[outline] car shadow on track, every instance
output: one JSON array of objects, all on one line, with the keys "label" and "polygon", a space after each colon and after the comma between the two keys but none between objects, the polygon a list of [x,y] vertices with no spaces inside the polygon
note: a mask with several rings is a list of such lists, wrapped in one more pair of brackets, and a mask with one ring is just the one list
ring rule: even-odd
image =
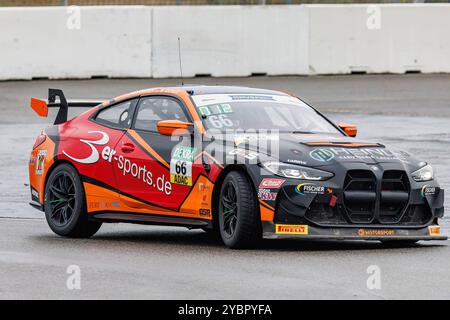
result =
[{"label": "car shadow on track", "polygon": [[[116,244],[124,243],[128,244],[133,243],[140,246],[163,246],[194,247],[199,249],[212,248],[220,249],[221,248],[226,249],[220,238],[217,235],[196,230],[192,231],[180,230],[155,230],[117,231],[111,232],[101,232],[90,239],[77,241],[90,241],[103,245],[109,242]],[[407,249],[421,248],[421,249],[445,246],[447,242],[420,242],[416,244],[384,243],[376,241],[335,241],[329,240],[325,241],[324,240],[263,240],[250,250],[257,251],[319,251],[372,250]],[[45,237],[47,241],[51,238]]]}]

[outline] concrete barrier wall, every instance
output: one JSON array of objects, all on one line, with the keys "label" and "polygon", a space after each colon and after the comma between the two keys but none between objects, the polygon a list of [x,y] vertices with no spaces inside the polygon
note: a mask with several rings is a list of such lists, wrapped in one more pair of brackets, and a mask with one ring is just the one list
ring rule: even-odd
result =
[{"label": "concrete barrier wall", "polygon": [[120,77],[179,77],[178,45],[177,38],[181,37],[181,44],[184,76],[208,75],[217,76],[248,76],[254,74],[283,75],[333,74],[357,72],[380,73],[401,73],[410,71],[431,72],[450,72],[450,4],[370,5],[248,6],[193,6],[147,7],[141,6],[79,7],[79,21],[76,9],[60,7],[22,8],[0,8],[0,79],[63,78],[87,78],[95,76]]},{"label": "concrete barrier wall", "polygon": [[331,74],[357,72],[380,73],[402,73],[411,71],[430,72],[450,72],[450,4],[415,4],[407,5],[396,4],[379,6],[355,5],[348,6],[330,5],[309,5],[310,26],[309,53],[310,74]]},{"label": "concrete barrier wall", "polygon": [[185,76],[194,76],[198,74],[210,74],[214,76],[248,76],[255,73],[264,73],[272,75],[287,74],[308,74],[308,28],[309,24],[307,8],[300,6],[216,6],[200,7],[192,6],[190,7],[163,7],[154,9],[153,38],[153,77],[179,76],[179,69],[177,37],[181,37],[183,72]]},{"label": "concrete barrier wall", "polygon": [[127,77],[149,77],[151,73],[151,12],[146,7],[83,7],[81,10],[79,30],[74,20],[76,12],[68,11],[65,7],[13,8],[0,8],[0,79],[27,79],[43,77],[56,78],[86,78],[94,76]]}]

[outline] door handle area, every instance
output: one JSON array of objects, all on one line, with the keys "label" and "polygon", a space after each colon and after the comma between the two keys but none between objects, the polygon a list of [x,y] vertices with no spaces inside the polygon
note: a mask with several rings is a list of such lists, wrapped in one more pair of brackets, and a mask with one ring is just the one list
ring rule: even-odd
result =
[{"label": "door handle area", "polygon": [[122,152],[126,153],[130,153],[134,151],[135,150],[135,146],[131,143],[124,143],[121,147]]}]

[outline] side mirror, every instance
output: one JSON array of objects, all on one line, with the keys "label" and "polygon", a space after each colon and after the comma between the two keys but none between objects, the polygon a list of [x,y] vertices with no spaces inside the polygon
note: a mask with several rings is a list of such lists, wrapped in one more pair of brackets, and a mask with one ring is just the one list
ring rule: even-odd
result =
[{"label": "side mirror", "polygon": [[189,128],[193,126],[193,124],[188,122],[185,122],[177,120],[166,120],[162,121],[157,122],[157,128],[158,132],[162,135],[173,136],[180,136],[189,135],[190,133]]},{"label": "side mirror", "polygon": [[343,123],[339,123],[339,128],[343,130],[347,135],[351,137],[355,137],[357,134],[357,126],[352,124]]}]

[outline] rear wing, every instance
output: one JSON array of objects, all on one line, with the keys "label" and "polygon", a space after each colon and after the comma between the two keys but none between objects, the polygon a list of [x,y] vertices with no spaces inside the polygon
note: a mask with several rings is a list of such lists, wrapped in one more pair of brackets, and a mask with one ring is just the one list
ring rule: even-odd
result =
[{"label": "rear wing", "polygon": [[63,91],[59,89],[49,89],[48,94],[48,99],[44,100],[35,98],[31,98],[30,105],[33,110],[41,117],[48,117],[48,108],[59,108],[58,113],[54,122],[55,125],[63,123],[67,121],[69,107],[93,107],[100,104],[105,100],[67,100],[64,95]]}]

